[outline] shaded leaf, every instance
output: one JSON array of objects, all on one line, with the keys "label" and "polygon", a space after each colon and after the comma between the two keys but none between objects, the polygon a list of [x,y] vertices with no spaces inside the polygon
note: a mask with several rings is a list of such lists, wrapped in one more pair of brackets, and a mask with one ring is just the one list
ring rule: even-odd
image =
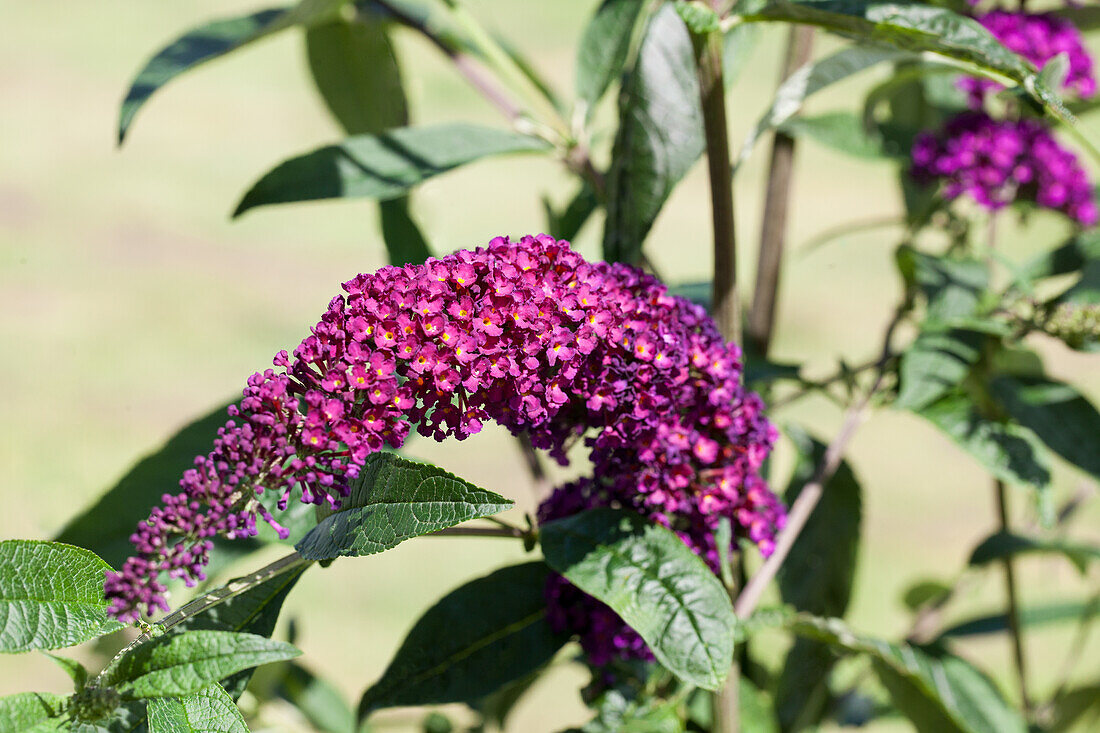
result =
[{"label": "shaded leaf", "polygon": [[[285,599],[306,568],[280,574],[244,592],[195,615],[173,628],[172,633],[200,630],[236,632],[245,632],[270,638],[274,630]],[[220,681],[233,700],[240,698],[252,676],[253,671],[250,667]]]},{"label": "shaded leaf", "polygon": [[68,700],[66,696],[49,693],[26,692],[0,697],[0,729],[6,733],[28,733],[63,728],[64,724],[58,717],[63,712]]},{"label": "shaded leaf", "polygon": [[309,722],[315,729],[329,733],[354,733],[356,726],[355,716],[342,694],[326,681],[318,677],[306,668],[292,662],[286,666],[286,671],[279,680],[275,689],[277,695],[291,703]]},{"label": "shaded leaf", "polygon": [[[134,550],[129,540],[138,523],[148,516],[150,508],[159,503],[162,494],[178,491],[179,481],[184,472],[193,466],[194,457],[210,452],[218,430],[229,419],[224,404],[183,427],[160,448],[139,461],[93,505],[86,509],[69,522],[56,537],[57,541],[86,548],[93,551],[114,567],[119,567]],[[228,560],[254,550],[260,546],[253,538],[218,542],[213,557]]]},{"label": "shaded leaf", "polygon": [[1058,247],[1053,250],[1037,256],[1021,267],[1021,275],[1030,280],[1034,280],[1071,273],[1083,269],[1088,262],[1100,259],[1100,231],[1092,230],[1076,234]]},{"label": "shaded leaf", "polygon": [[941,733],[952,730],[970,733],[1024,733],[1027,729],[1019,714],[1008,705],[992,682],[978,670],[962,659],[938,650],[923,649],[905,644],[894,644],[856,634],[838,619],[825,619],[798,614],[788,626],[798,635],[826,643],[841,652],[870,655],[876,672],[898,709],[913,722],[918,731]]},{"label": "shaded leaf", "polygon": [[393,47],[382,23],[366,18],[349,21],[343,18],[336,18],[329,22],[312,26],[306,31],[306,50],[311,74],[325,104],[347,134],[352,135],[377,133],[390,128],[408,125],[408,111],[400,73]]},{"label": "shaded leaf", "polygon": [[705,148],[698,81],[696,75],[691,39],[682,21],[671,6],[666,4],[652,18],[642,40],[636,65],[625,79],[619,105],[619,126],[612,152],[612,161],[607,178],[607,216],[603,246],[604,259],[637,264],[646,237],[671,192],[700,156]]},{"label": "shaded leaf", "polygon": [[1087,571],[1088,565],[1100,557],[1100,547],[1069,542],[1063,540],[1035,538],[1006,532],[997,532],[984,540],[975,548],[970,557],[969,564],[973,566],[984,565],[997,560],[1022,554],[1039,553],[1064,555],[1082,574]]},{"label": "shaded leaf", "polygon": [[[849,606],[860,541],[862,513],[862,494],[860,485],[847,461],[841,463],[824,487],[820,500],[794,544],[778,576],[781,598],[797,609],[818,615],[843,616]],[[819,720],[828,699],[828,678],[835,660],[834,655],[821,643],[800,638],[787,654],[776,691],[776,712],[784,730],[798,730]],[[798,458],[791,481],[783,497],[788,507],[795,501],[825,456],[826,446],[793,425],[785,431],[796,447]]]},{"label": "shaded leaf", "polygon": [[504,568],[470,582],[451,592],[421,616],[406,637],[381,679],[364,693],[359,706],[360,720],[377,709],[394,706],[459,702],[474,703],[507,683],[530,673],[547,663],[567,639],[567,635],[553,631],[546,619],[545,588],[549,571],[541,561]]},{"label": "shaded leaf", "polygon": [[148,701],[148,722],[150,733],[248,733],[248,728],[239,709],[223,688],[215,683],[208,685],[195,694],[180,698],[153,698]]},{"label": "shaded leaf", "polygon": [[1069,691],[1059,696],[1054,702],[1054,721],[1048,730],[1052,733],[1061,733],[1071,730],[1095,730],[1100,723],[1100,684],[1083,686]]},{"label": "shaded leaf", "polygon": [[1100,479],[1100,415],[1095,406],[1070,385],[1041,377],[999,377],[992,380],[990,387],[993,396],[1013,418],[1032,431],[1055,453],[1095,478]]},{"label": "shaded leaf", "polygon": [[572,241],[597,209],[599,204],[597,197],[590,185],[584,183],[580,189],[561,212],[555,211],[548,200],[544,199],[544,209],[547,217],[549,233],[556,238]]},{"label": "shaded leaf", "polygon": [[896,257],[899,270],[906,282],[917,288],[925,297],[927,304],[926,327],[936,324],[946,326],[957,325],[965,318],[975,315],[981,296],[989,284],[989,270],[985,264],[977,260],[924,254],[906,245],[898,248]]},{"label": "shaded leaf", "polygon": [[411,215],[408,196],[379,202],[381,227],[384,241],[387,250],[389,264],[399,266],[407,264],[422,264],[433,254],[421,230]]},{"label": "shaded leaf", "polygon": [[1030,431],[1018,425],[990,420],[980,416],[967,397],[959,394],[950,394],[917,412],[942,431],[960,447],[977,460],[996,477],[1010,484],[1031,485],[1041,492],[1049,488],[1050,474],[1041,445]]},{"label": "shaded leaf", "polygon": [[351,492],[338,511],[324,518],[295,547],[308,560],[324,560],[342,556],[362,556],[385,551],[410,538],[438,531],[470,520],[494,515],[513,507],[512,502],[492,492],[479,488],[433,465],[410,461],[388,452],[369,455],[357,479],[352,482]]},{"label": "shaded leaf", "polygon": [[991,76],[999,81],[1019,84],[1039,104],[1064,121],[1072,119],[1056,93],[1041,81],[1034,66],[1006,48],[976,20],[953,12],[945,8],[915,3],[867,2],[856,0],[759,0],[751,3],[742,17],[745,22],[769,21],[792,22],[820,27],[874,43],[912,52],[930,52],[966,65],[968,73],[979,73]]},{"label": "shaded leaf", "polygon": [[922,331],[917,338],[902,354],[899,370],[899,393],[895,406],[900,409],[920,410],[956,389],[962,384],[981,355],[982,335],[974,332],[960,329],[953,329],[948,331]]},{"label": "shaded leaf", "polygon": [[647,4],[646,0],[604,0],[597,9],[594,15],[585,28],[578,50],[576,69],[576,89],[578,99],[586,105],[586,114],[590,115],[591,111],[613,82],[618,79],[623,70],[637,25],[642,18]]},{"label": "shaded leaf", "polygon": [[893,49],[854,46],[843,49],[821,60],[809,63],[794,71],[778,88],[770,107],[758,121],[743,143],[736,161],[736,166],[740,166],[749,156],[759,138],[766,132],[782,124],[797,114],[808,97],[828,86],[884,61],[894,61],[908,56]]},{"label": "shaded leaf", "polygon": [[867,130],[858,116],[850,112],[836,111],[808,117],[794,117],[778,125],[777,129],[791,137],[809,139],[837,151],[860,158],[877,159],[892,157],[886,150],[882,139],[876,132]]},{"label": "shaded leaf", "polygon": [[645,640],[659,662],[681,679],[707,689],[718,689],[728,673],[732,659],[735,619],[727,592],[709,568],[671,530],[652,523],[637,514],[624,510],[593,509],[543,525],[539,533],[546,562],[580,589],[607,604]]},{"label": "shaded leaf", "polygon": [[65,544],[26,540],[5,540],[0,543],[0,652],[8,653],[39,649],[54,649],[66,647],[121,629],[124,625],[108,617],[103,588],[105,572],[111,568],[91,551]]},{"label": "shaded leaf", "polygon": [[209,684],[249,668],[298,656],[301,652],[285,642],[274,641],[259,635],[221,631],[198,630],[179,634],[169,634],[150,640],[128,653],[105,671],[103,682],[105,686],[113,686],[130,699],[161,697],[180,697],[197,693]]},{"label": "shaded leaf", "polygon": [[[1020,626],[1027,628],[1054,624],[1067,621],[1083,620],[1087,621],[1096,616],[1099,609],[1097,602],[1065,602],[1025,608],[1020,610]],[[940,637],[954,637],[984,635],[1009,631],[1009,623],[1007,614],[994,614],[961,621],[942,631]]]},{"label": "shaded leaf", "polygon": [[484,157],[509,153],[547,151],[549,146],[538,139],[509,131],[458,123],[399,129],[375,135],[355,135],[343,141],[285,161],[263,176],[245,195],[232,214],[236,217],[255,207],[274,204],[326,199],[363,197],[383,200],[398,197],[423,181]]},{"label": "shaded leaf", "polygon": [[924,580],[913,584],[907,588],[903,595],[902,601],[910,611],[916,611],[930,603],[937,602],[952,592],[951,586],[937,580]]}]

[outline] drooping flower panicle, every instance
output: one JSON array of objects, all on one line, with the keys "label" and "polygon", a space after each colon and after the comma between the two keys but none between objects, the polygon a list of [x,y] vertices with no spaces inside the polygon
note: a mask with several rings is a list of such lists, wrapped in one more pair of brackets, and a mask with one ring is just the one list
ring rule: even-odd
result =
[{"label": "drooping flower panicle", "polygon": [[[565,243],[544,235],[515,242],[499,237],[486,246],[414,266],[389,267],[351,279],[293,355],[281,351],[270,370],[253,375],[209,455],[199,457],[180,482],[181,493],[167,496],[132,537],[138,553],[105,582],[112,614],[125,620],[166,605],[161,572],[194,583],[202,578],[214,536],[240,537],[255,534],[257,514],[285,534],[255,495],[275,491],[282,509],[296,492],[305,503],[337,505],[368,456],[385,446],[400,447],[413,424],[421,434],[439,440],[477,433],[486,419],[496,421],[566,464],[567,447],[583,437],[590,452],[593,476],[558,489],[539,509],[543,521],[596,505],[633,509],[671,528],[715,567],[714,531],[721,517],[729,517],[738,535],[748,537],[768,553],[785,512],[757,474],[777,436],[758,397],[743,391],[739,348],[724,343],[707,314],[634,267],[587,262]],[[644,654],[617,617],[584,615],[568,627],[590,639],[586,646],[598,652],[603,639],[634,654]],[[568,605],[584,595],[548,591],[557,624],[572,617]]]},{"label": "drooping flower panicle", "polygon": [[964,112],[949,120],[938,134],[926,132],[919,135],[913,144],[911,175],[919,182],[928,184],[943,181],[943,195],[950,200],[966,194],[986,209],[997,210],[1018,200],[1031,201],[1043,207],[1059,211],[1083,225],[1095,225],[1099,219],[1091,181],[1073,152],[1061,146],[1040,120],[1030,119],[997,121],[984,112]]}]

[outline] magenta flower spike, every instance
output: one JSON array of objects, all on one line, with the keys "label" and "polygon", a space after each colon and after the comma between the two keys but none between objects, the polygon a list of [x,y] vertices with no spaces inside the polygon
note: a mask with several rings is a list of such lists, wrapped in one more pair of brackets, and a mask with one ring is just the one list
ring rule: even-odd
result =
[{"label": "magenta flower spike", "polygon": [[[303,502],[337,507],[369,454],[403,444],[413,423],[425,437],[464,439],[492,419],[567,464],[566,449],[580,437],[589,451],[592,475],[556,489],[538,510],[543,522],[594,506],[626,507],[670,528],[716,569],[719,555],[713,535],[723,517],[768,555],[786,518],[783,507],[758,474],[778,434],[765,417],[761,399],[743,389],[740,349],[724,342],[705,310],[669,293],[655,278],[623,264],[588,263],[565,242],[542,235],[514,242],[504,238],[419,265],[386,268],[350,280],[294,354],[278,353],[272,369],[253,375],[210,452],[182,477],[179,494],[166,496],[131,537],[137,553],[105,581],[112,615],[126,620],[167,607],[162,573],[193,584],[202,579],[215,534],[231,538],[255,535],[257,516],[285,532],[256,499],[258,492],[277,491],[279,509],[296,496]],[[580,634],[594,660],[647,655],[644,643],[608,609],[556,577],[547,590],[553,624]]]}]

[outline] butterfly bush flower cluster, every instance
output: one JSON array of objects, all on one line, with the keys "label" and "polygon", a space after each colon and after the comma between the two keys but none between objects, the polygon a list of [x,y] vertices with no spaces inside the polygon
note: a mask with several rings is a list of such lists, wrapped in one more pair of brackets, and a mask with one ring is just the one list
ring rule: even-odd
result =
[{"label": "butterfly bush flower cluster", "polygon": [[[368,455],[387,446],[400,447],[412,428],[435,440],[473,435],[490,419],[529,439],[565,465],[569,448],[581,440],[590,453],[591,476],[558,488],[538,510],[544,521],[596,506],[626,507],[671,528],[716,569],[719,553],[713,535],[722,517],[768,554],[785,519],[783,508],[758,473],[778,434],[764,416],[762,400],[742,388],[739,347],[725,343],[704,310],[669,293],[655,278],[622,264],[588,263],[567,244],[544,235],[515,242],[499,237],[485,247],[407,267],[389,267],[350,280],[294,354],[278,353],[273,368],[253,375],[208,455],[198,457],[180,481],[180,493],[166,496],[131,537],[137,551],[118,573],[108,573],[105,587],[112,615],[126,620],[167,607],[162,574],[193,584],[203,578],[214,536],[254,536],[258,517],[287,535],[256,495],[274,491],[278,510],[297,496],[302,502],[338,506]],[[609,609],[556,577],[546,589],[554,624],[579,634],[595,660],[648,655],[643,642]]]},{"label": "butterfly bush flower cluster", "polygon": [[[1002,88],[996,83],[986,79],[964,78],[958,83],[968,93],[971,110],[949,119],[940,131],[918,134],[913,145],[911,174],[916,181],[928,185],[941,183],[944,197],[951,200],[965,195],[992,212],[1018,201],[1027,201],[1060,212],[1083,226],[1094,226],[1100,218],[1094,199],[1092,182],[1074,152],[1063,147],[1042,120],[1022,118],[997,119],[983,110],[988,92]],[[1069,20],[1050,14],[1032,14],[997,9],[976,17],[979,22],[1007,47],[1039,67],[1063,53],[1069,62],[1063,88],[1082,98],[1093,96],[1097,89],[1091,57],[1085,49],[1080,32]]]},{"label": "butterfly bush flower cluster", "polygon": [[1017,200],[1033,201],[1040,206],[1059,211],[1085,226],[1097,224],[1098,216],[1091,181],[1073,153],[1061,147],[1041,121],[1033,119],[998,121],[983,112],[966,112],[952,118],[938,135],[923,133],[916,139],[912,151],[912,175],[919,182],[943,181],[943,196],[951,200],[965,194],[987,209],[997,210]]}]

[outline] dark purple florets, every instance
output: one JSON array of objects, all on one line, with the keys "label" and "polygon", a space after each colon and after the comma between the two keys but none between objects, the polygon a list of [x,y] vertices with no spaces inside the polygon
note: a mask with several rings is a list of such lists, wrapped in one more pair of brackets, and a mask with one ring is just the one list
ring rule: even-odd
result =
[{"label": "dark purple florets", "polygon": [[[565,464],[567,447],[583,436],[590,451],[593,476],[557,489],[539,509],[544,521],[597,505],[629,508],[669,527],[716,569],[715,529],[723,516],[767,555],[786,516],[758,474],[777,436],[758,398],[742,389],[740,349],[724,342],[704,310],[670,294],[657,280],[627,265],[586,262],[565,243],[543,235],[514,242],[498,237],[486,247],[413,266],[384,268],[344,284],[347,295],[334,298],[321,321],[291,356],[281,351],[273,369],[254,375],[209,455],[199,458],[181,481],[181,494],[167,495],[132,537],[137,553],[105,581],[112,614],[124,620],[167,606],[161,572],[193,584],[202,578],[213,536],[240,537],[255,535],[257,515],[285,534],[255,494],[276,491],[280,509],[297,493],[305,503],[337,505],[369,454],[404,442],[413,423],[425,437],[461,439],[480,430],[485,419],[502,424]],[[594,660],[648,656],[644,643],[614,613],[558,578],[547,588],[552,623],[579,634]]]},{"label": "dark purple florets", "polygon": [[942,180],[944,197],[953,199],[966,194],[986,209],[997,210],[1017,200],[1033,201],[1040,206],[1060,211],[1083,225],[1090,226],[1098,221],[1098,212],[1093,197],[1092,183],[1073,152],[1061,146],[1041,121],[1030,119],[998,121],[984,113],[975,111],[961,114],[951,119],[938,134],[924,133],[918,136],[913,145],[911,174],[916,181],[928,184]]}]

